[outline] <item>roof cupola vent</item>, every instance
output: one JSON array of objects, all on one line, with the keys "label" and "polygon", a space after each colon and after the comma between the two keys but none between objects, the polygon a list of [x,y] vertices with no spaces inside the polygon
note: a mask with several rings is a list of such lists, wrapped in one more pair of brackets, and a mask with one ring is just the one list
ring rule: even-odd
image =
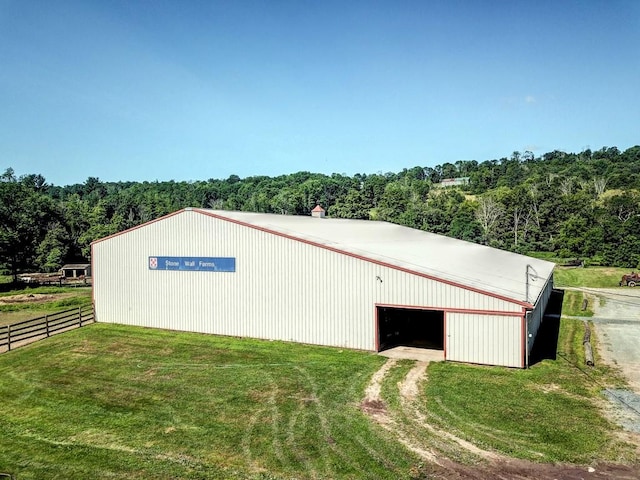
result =
[{"label": "roof cupola vent", "polygon": [[326,213],[324,209],[319,205],[317,205],[311,212],[311,216],[317,218],[324,218]]}]

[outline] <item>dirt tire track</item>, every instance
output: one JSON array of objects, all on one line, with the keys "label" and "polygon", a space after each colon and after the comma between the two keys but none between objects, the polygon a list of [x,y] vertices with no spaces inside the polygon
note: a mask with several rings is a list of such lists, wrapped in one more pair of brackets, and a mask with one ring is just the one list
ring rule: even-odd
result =
[{"label": "dirt tire track", "polygon": [[399,391],[401,395],[401,400],[403,408],[414,418],[419,427],[426,428],[437,436],[445,438],[455,443],[468,452],[482,459],[501,460],[505,458],[494,452],[486,451],[467,441],[449,432],[436,427],[430,424],[426,415],[421,412],[416,401],[419,393],[419,383],[425,379],[428,362],[417,362],[415,366],[409,371],[404,380],[399,386]]},{"label": "dirt tire track", "polygon": [[[365,392],[365,398],[362,404],[362,410],[383,426],[396,435],[402,444],[425,460],[440,464],[439,454],[444,453],[447,457],[454,456],[458,453],[448,445],[454,444],[467,452],[482,459],[492,459],[496,460],[502,458],[496,454],[484,450],[450,433],[437,428],[430,424],[425,414],[419,411],[416,402],[419,395],[419,384],[424,379],[429,362],[423,361],[418,362],[408,373],[403,381],[398,384],[402,407],[408,418],[412,418],[416,430],[425,429],[434,435],[437,440],[426,449],[411,433],[410,429],[402,426],[392,418],[380,395],[382,381],[391,368],[395,366],[397,362],[393,359],[389,359],[373,376]],[[438,454],[432,448],[436,447]]]},{"label": "dirt tire track", "polygon": [[507,457],[497,453],[486,451],[452,434],[429,424],[427,416],[417,408],[417,401],[420,395],[419,385],[426,373],[428,362],[420,362],[410,370],[403,381],[398,383],[402,407],[419,420],[418,425],[433,431],[440,440],[454,442],[462,449],[476,456],[481,462],[473,465],[460,464],[445,451],[434,452],[433,445],[418,445],[407,434],[384,403],[380,395],[382,382],[385,376],[397,363],[391,358],[373,375],[361,406],[362,411],[391,433],[406,447],[428,463],[422,469],[422,474],[429,478],[447,480],[459,480],[468,479],[483,480],[490,478],[509,480],[556,480],[561,478],[565,480],[635,480],[639,478],[637,465],[607,464],[597,465],[593,467],[569,465],[538,463]]},{"label": "dirt tire track", "polygon": [[373,375],[369,384],[366,388],[365,393],[365,401],[380,401],[381,385],[384,378],[390,369],[396,365],[397,361],[394,359],[388,359],[377,372]]},{"label": "dirt tire track", "polygon": [[418,384],[422,378],[426,375],[426,370],[429,362],[417,362],[415,366],[410,370],[404,380],[399,386],[399,391],[402,398],[408,401],[414,401],[419,393]]},{"label": "dirt tire track", "polygon": [[361,405],[361,409],[368,415],[373,418],[376,422],[395,435],[404,446],[415,453],[422,458],[436,464],[440,464],[438,458],[434,452],[430,450],[418,445],[408,437],[407,433],[400,428],[397,422],[390,417],[388,410],[381,398],[381,386],[384,378],[391,368],[395,366],[397,362],[395,359],[388,359],[377,372],[373,375],[371,380],[365,391],[365,398]]},{"label": "dirt tire track", "polygon": [[394,359],[388,359],[377,372],[375,372],[365,390],[365,397],[361,404],[361,410],[365,413],[373,418],[379,424],[384,425],[388,423],[389,419],[386,406],[381,398],[381,387],[382,381],[390,369],[396,365],[397,361]]}]

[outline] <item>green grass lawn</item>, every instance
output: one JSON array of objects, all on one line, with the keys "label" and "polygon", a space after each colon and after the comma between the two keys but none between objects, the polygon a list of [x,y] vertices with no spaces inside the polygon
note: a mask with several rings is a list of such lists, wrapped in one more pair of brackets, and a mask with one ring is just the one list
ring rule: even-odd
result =
[{"label": "green grass lawn", "polygon": [[0,440],[0,472],[11,472],[21,480],[49,478],[79,479],[94,478],[194,479],[349,478],[406,478],[416,459],[361,413],[358,406],[365,385],[385,358],[355,351],[117,326],[94,324],[0,356],[0,408],[3,430]]},{"label": "green grass lawn", "polygon": [[599,266],[577,267],[565,267],[561,265],[573,259],[560,258],[551,252],[528,252],[530,256],[556,263],[557,265],[554,271],[554,285],[561,288],[566,287],[607,288],[618,287],[621,279],[622,275],[630,273],[633,269],[624,268]]},{"label": "green grass lawn", "polygon": [[[592,317],[593,313],[594,301],[599,301],[599,300],[590,295],[586,295],[584,292],[572,290],[565,290],[562,309],[562,315],[573,316]],[[584,311],[582,308],[585,298],[587,301],[586,309]]]},{"label": "green grass lawn", "polygon": [[[3,423],[0,438],[0,473],[11,473],[21,480],[49,478],[224,479],[380,479],[425,478],[420,462],[387,431],[367,418],[358,408],[367,382],[386,359],[366,352],[101,324],[94,324],[0,355],[0,414]],[[579,324],[565,320],[562,331],[562,358],[534,365],[529,371],[438,362],[429,366],[423,409],[432,421],[484,447],[515,456],[542,461],[592,462],[628,459],[630,448],[613,439],[616,428],[602,417],[596,406],[600,384],[616,379],[606,367],[596,367],[588,379],[566,361],[581,363]],[[401,362],[382,385],[390,410],[399,410],[398,400],[388,393],[413,363]],[[426,430],[416,436],[429,447],[432,437]]]},{"label": "green grass lawn", "polygon": [[565,287],[607,288],[619,287],[619,283],[622,275],[630,273],[631,269],[612,267],[588,267],[584,268],[568,267],[563,267],[557,266],[554,271],[554,285],[560,288]]},{"label": "green grass lawn", "polygon": [[588,376],[583,373],[584,357],[582,343],[584,328],[581,320],[562,319],[557,360],[545,360],[526,370],[518,370],[451,363],[437,363],[429,366],[429,381],[426,386],[427,401],[426,412],[432,420],[446,429],[487,449],[500,451],[508,455],[535,461],[564,462],[583,464],[602,461],[637,461],[634,450],[611,435],[619,428],[603,417],[600,407],[602,403],[601,391],[605,385],[623,384],[622,378],[600,361],[595,368],[589,368]]}]

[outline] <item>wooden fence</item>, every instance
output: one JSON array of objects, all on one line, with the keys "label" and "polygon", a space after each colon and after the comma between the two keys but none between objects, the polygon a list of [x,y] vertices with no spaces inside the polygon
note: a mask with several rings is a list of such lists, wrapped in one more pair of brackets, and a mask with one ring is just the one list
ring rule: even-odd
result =
[{"label": "wooden fence", "polygon": [[40,339],[46,338],[61,332],[84,326],[95,321],[94,316],[93,307],[90,305],[82,307],[75,308],[12,324],[0,327],[0,352],[5,351],[9,351],[13,348],[33,342]]}]

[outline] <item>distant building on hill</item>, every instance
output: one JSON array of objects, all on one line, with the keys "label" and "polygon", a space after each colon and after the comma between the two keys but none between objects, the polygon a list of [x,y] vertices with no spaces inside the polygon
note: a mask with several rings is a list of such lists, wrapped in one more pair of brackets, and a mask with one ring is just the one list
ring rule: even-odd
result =
[{"label": "distant building on hill", "polygon": [[470,177],[460,177],[456,178],[452,178],[442,179],[441,182],[436,184],[435,186],[439,187],[443,187],[462,186],[466,185],[469,183]]}]

